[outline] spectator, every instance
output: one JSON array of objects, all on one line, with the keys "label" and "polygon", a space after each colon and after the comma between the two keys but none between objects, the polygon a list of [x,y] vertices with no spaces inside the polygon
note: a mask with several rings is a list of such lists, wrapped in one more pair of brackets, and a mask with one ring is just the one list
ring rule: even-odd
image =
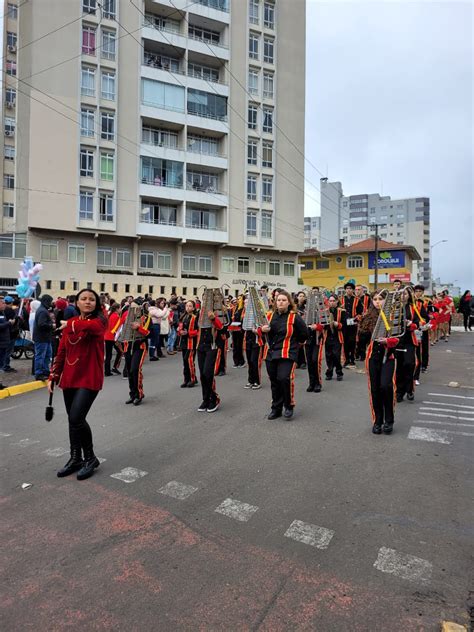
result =
[{"label": "spectator", "polygon": [[10,339],[8,348],[4,360],[3,370],[6,372],[16,372],[17,370],[10,365],[11,359],[11,354],[14,350],[15,342],[20,333],[20,318],[18,313],[19,305],[19,301],[14,306],[14,299],[10,296],[5,296],[5,316],[10,322]]},{"label": "spectator", "polygon": [[68,297],[68,304],[64,311],[64,320],[68,320],[73,317],[79,315],[75,303],[76,298],[73,294]]},{"label": "spectator", "polygon": [[36,312],[34,326],[35,360],[35,376],[37,380],[47,380],[49,376],[52,351],[53,328],[54,330],[53,316],[50,312],[53,300],[51,296],[46,294],[41,297],[40,304]]},{"label": "spectator", "polygon": [[178,304],[176,299],[176,302],[170,302],[170,313],[168,317],[169,325],[169,331],[167,345],[167,351],[168,355],[173,355],[178,352],[174,349],[177,335],[177,329],[179,321],[179,317]]},{"label": "spectator", "polygon": [[31,335],[31,340],[33,340],[34,326],[35,318],[37,309],[41,304],[39,300],[35,299],[30,304],[29,326],[29,330]]},{"label": "spectator", "polygon": [[459,303],[458,312],[463,314],[463,322],[465,331],[472,331],[472,323],[470,319],[471,312],[471,308],[472,296],[470,290],[466,290],[461,298]]},{"label": "spectator", "polygon": [[5,365],[6,357],[9,352],[10,344],[10,336],[11,326],[13,322],[7,318],[6,311],[5,297],[0,296],[0,371],[3,372]]}]

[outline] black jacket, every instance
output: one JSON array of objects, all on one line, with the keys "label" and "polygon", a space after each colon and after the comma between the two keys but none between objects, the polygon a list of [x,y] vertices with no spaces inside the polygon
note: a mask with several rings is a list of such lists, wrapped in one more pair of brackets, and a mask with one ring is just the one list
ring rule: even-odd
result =
[{"label": "black jacket", "polygon": [[288,311],[281,314],[276,310],[271,316],[270,325],[270,331],[268,334],[268,352],[266,358],[267,360],[290,359],[296,362],[298,355],[299,344],[305,342],[308,337],[308,329],[304,321],[299,314]]},{"label": "black jacket", "polygon": [[11,339],[10,334],[11,329],[9,320],[6,315],[5,311],[1,310],[0,313],[0,348],[4,348],[8,347]]},{"label": "black jacket", "polygon": [[47,303],[44,296],[41,300],[41,304],[38,308],[35,315],[35,321],[33,338],[35,342],[42,343],[47,342],[52,343],[54,325],[49,312],[48,301]]}]

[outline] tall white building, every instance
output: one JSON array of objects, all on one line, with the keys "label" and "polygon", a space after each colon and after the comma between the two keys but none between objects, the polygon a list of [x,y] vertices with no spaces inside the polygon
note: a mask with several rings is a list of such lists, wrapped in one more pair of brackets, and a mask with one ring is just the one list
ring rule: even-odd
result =
[{"label": "tall white building", "polygon": [[312,248],[320,250],[320,236],[321,216],[304,216],[304,246],[305,250]]},{"label": "tall white building", "polygon": [[374,224],[378,225],[380,238],[396,244],[414,246],[422,257],[421,261],[413,261],[413,274],[412,281],[424,284],[428,288],[430,284],[431,273],[430,268],[430,201],[428,197],[395,199],[377,194],[363,194],[344,196],[340,182],[328,182],[326,178],[321,178],[321,250],[332,250],[339,241],[343,240],[344,245],[351,245],[374,235]]},{"label": "tall white building", "polygon": [[227,284],[234,293],[248,280],[296,289],[297,282],[297,253],[303,250],[305,54],[305,0],[48,0],[25,2],[9,0],[4,25],[4,57],[3,210],[0,229],[1,288],[14,286],[20,259],[26,254],[43,263],[42,286],[56,295],[73,292],[86,284],[114,295],[175,292],[194,296],[201,285]]}]

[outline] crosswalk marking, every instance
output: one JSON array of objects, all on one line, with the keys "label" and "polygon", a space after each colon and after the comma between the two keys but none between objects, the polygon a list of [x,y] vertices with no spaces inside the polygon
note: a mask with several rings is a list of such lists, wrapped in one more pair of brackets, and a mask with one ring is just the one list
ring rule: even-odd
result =
[{"label": "crosswalk marking", "polygon": [[418,414],[423,415],[427,415],[433,417],[438,417],[452,419],[457,419],[467,421],[474,421],[474,418],[468,417],[461,417],[453,415],[446,414],[442,414],[427,412],[421,412]]},{"label": "crosswalk marking", "polygon": [[455,413],[459,415],[465,415],[474,414],[474,411],[468,410],[457,410],[449,408],[429,407],[425,407],[421,406],[419,410],[430,411],[434,411],[442,413],[446,412],[451,413]]},{"label": "crosswalk marking", "polygon": [[458,408],[463,408],[470,409],[474,410],[474,406],[470,405],[451,403],[453,402],[441,402],[435,401],[437,402],[429,401],[424,401],[421,403],[426,404],[428,404],[440,406],[448,406]]},{"label": "crosswalk marking", "polygon": [[409,554],[400,553],[393,549],[383,547],[379,550],[377,559],[373,566],[382,572],[395,575],[399,577],[410,581],[427,582],[430,580],[433,568],[432,564],[428,561]]},{"label": "crosswalk marking", "polygon": [[57,448],[51,448],[44,451],[43,453],[49,456],[56,457],[65,456],[63,455],[69,454],[69,450],[64,449],[66,448],[59,447]]},{"label": "crosswalk marking", "polygon": [[456,398],[461,399],[474,400],[474,397],[469,396],[455,395],[448,394],[434,393],[428,393],[428,395],[432,396],[443,397]]},{"label": "crosswalk marking", "polygon": [[296,541],[304,543],[319,549],[324,549],[328,548],[330,542],[333,537],[335,532],[329,529],[298,520],[294,520],[283,536],[293,539]]},{"label": "crosswalk marking", "polygon": [[25,438],[17,442],[12,444],[12,445],[21,447],[25,447],[31,445],[40,443],[40,441],[38,440],[34,440],[29,438]]},{"label": "crosswalk marking", "polygon": [[450,445],[452,441],[448,436],[447,431],[439,430],[434,430],[430,428],[426,428],[414,426],[409,429],[408,439],[416,440],[420,440],[429,442],[433,442]]},{"label": "crosswalk marking", "polygon": [[465,432],[461,431],[453,431],[449,430],[446,432],[450,432],[448,433],[461,436],[466,436],[466,437],[470,436],[474,436],[474,433]]},{"label": "crosswalk marking", "polygon": [[132,483],[149,474],[145,471],[144,471],[131,467],[126,467],[128,468],[123,468],[120,472],[110,475],[111,477],[122,481],[126,483]]},{"label": "crosswalk marking", "polygon": [[8,433],[0,432],[0,437],[6,438],[12,436],[12,435]]},{"label": "crosswalk marking", "polygon": [[247,522],[258,509],[258,507],[233,499],[227,497],[214,511],[228,517],[233,518],[241,522]]},{"label": "crosswalk marking", "polygon": [[426,419],[422,419],[424,420],[417,420],[418,423],[421,423],[436,424],[448,426],[463,427],[473,427],[474,429],[474,424],[466,423],[453,422],[441,421]]},{"label": "crosswalk marking", "polygon": [[197,491],[199,488],[184,484],[177,481],[171,481],[157,491],[160,493],[172,497],[179,500],[183,500],[187,498]]}]

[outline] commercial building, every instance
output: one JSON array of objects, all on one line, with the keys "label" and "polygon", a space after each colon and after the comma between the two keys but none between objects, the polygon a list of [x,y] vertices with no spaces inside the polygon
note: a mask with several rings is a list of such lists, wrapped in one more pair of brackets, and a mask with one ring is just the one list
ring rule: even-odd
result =
[{"label": "commercial building", "polygon": [[377,194],[361,194],[344,196],[341,182],[328,182],[327,178],[321,178],[321,250],[333,250],[340,238],[348,246],[374,235],[374,224],[378,225],[379,237],[400,245],[412,244],[419,253],[422,259],[414,262],[412,280],[429,287],[431,275],[430,264],[430,201],[427,197],[395,199]]},{"label": "commercial building", "polygon": [[304,246],[305,250],[311,248],[320,250],[320,236],[321,216],[304,216]]},{"label": "commercial building", "polygon": [[[323,251],[313,250],[308,250],[300,257],[301,275],[304,285],[308,287],[317,286],[340,292],[346,282],[360,283],[370,291],[374,290],[375,274],[375,241],[373,237],[348,246],[342,246],[337,249]],[[400,279],[404,284],[413,281],[413,268],[420,259],[420,255],[414,246],[396,244],[379,239],[378,248],[378,289],[391,288],[395,279]]]},{"label": "commercial building", "polygon": [[54,294],[72,292],[85,285],[114,295],[175,292],[194,296],[199,286],[227,284],[234,293],[248,280],[296,289],[298,276],[297,254],[303,250],[305,75],[305,0],[158,0],[43,0],[39,2],[9,1],[4,26],[4,58],[3,211],[0,230],[1,288],[14,286],[20,259],[26,254],[43,263],[42,286]]}]

